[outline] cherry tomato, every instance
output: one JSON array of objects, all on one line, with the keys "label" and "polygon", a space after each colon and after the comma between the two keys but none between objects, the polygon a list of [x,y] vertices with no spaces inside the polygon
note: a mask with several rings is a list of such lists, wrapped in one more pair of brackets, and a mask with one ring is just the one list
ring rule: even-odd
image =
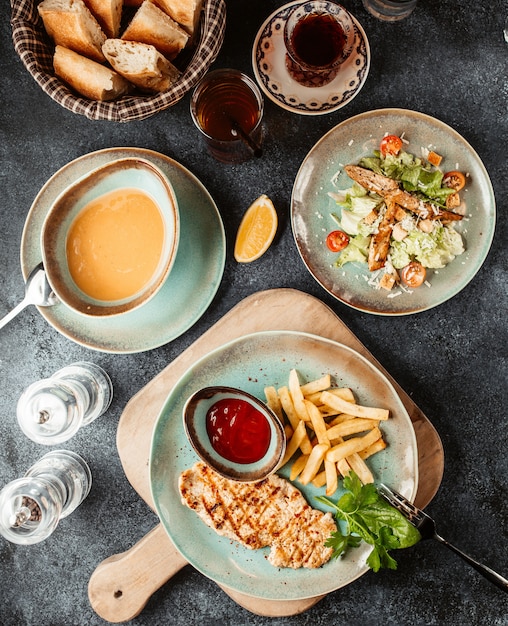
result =
[{"label": "cherry tomato", "polygon": [[406,266],[401,270],[400,275],[402,282],[409,287],[414,288],[421,286],[424,281],[426,277],[426,270],[424,266],[420,263],[416,261],[412,261]]},{"label": "cherry tomato", "polygon": [[394,135],[386,135],[381,141],[380,146],[380,150],[383,156],[386,156],[387,154],[396,155],[400,152],[403,144],[402,140],[398,136]]},{"label": "cherry tomato", "polygon": [[460,190],[465,186],[466,180],[464,174],[461,172],[456,170],[445,173],[443,177],[443,185],[456,191]]},{"label": "cherry tomato", "polygon": [[339,252],[345,248],[346,248],[349,243],[349,236],[344,232],[340,230],[336,230],[331,232],[327,235],[326,242],[327,247],[333,252]]}]

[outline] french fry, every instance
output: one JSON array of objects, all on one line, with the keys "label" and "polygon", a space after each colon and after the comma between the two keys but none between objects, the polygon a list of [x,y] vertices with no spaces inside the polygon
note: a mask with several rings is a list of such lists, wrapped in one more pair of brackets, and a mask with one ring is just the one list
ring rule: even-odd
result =
[{"label": "french fry", "polygon": [[305,467],[308,459],[309,455],[304,455],[302,454],[294,461],[291,467],[290,476],[290,480],[293,481],[299,476]]},{"label": "french fry", "polygon": [[349,435],[356,434],[366,431],[378,426],[379,422],[377,421],[365,418],[354,418],[347,420],[333,426],[327,430],[327,435],[329,442],[339,437],[344,437]]},{"label": "french fry", "polygon": [[329,439],[327,430],[327,426],[321,413],[318,408],[309,401],[304,400],[304,405],[306,406],[307,412],[309,416],[311,424],[316,436],[318,443],[323,444],[329,445]]},{"label": "french fry", "polygon": [[387,420],[389,417],[389,412],[387,409],[368,407],[348,402],[328,391],[323,391],[321,394],[321,398],[323,403],[342,413],[348,413],[353,416],[377,420]]},{"label": "french fry", "polygon": [[281,422],[284,422],[281,402],[276,390],[273,386],[269,386],[264,389],[265,396],[267,405],[277,416]]},{"label": "french fry", "polygon": [[326,495],[330,496],[334,494],[338,487],[338,480],[337,473],[336,464],[332,462],[325,459],[324,462],[326,482]]},{"label": "french fry", "polygon": [[317,474],[311,482],[316,488],[320,488],[326,485],[326,474],[325,469]]},{"label": "french fry", "polygon": [[308,413],[306,407],[304,403],[304,397],[300,387],[300,383],[297,371],[294,369],[290,370],[288,385],[291,396],[295,410],[299,418],[305,421],[309,421]]},{"label": "french fry", "polygon": [[295,431],[300,421],[294,407],[292,399],[289,392],[288,388],[284,386],[278,389],[278,396],[282,407],[284,411],[289,422]]},{"label": "french fry", "polygon": [[337,415],[331,420],[328,423],[329,428],[346,421],[354,418],[355,417],[348,414],[342,413],[338,415]]},{"label": "french fry", "polygon": [[301,385],[300,386],[301,391],[304,397],[310,396],[319,392],[329,389],[331,385],[331,377],[329,373],[320,378]]},{"label": "french fry", "polygon": [[385,449],[387,444],[384,439],[380,438],[375,442],[367,448],[363,450],[358,453],[360,457],[364,460],[377,453]]},{"label": "french fry", "polygon": [[287,443],[285,456],[281,464],[285,464],[294,457],[290,471],[290,480],[297,480],[304,485],[311,483],[318,488],[326,487],[326,495],[331,496],[337,490],[339,477],[345,477],[353,470],[363,484],[372,483],[375,478],[364,460],[387,447],[380,429],[380,423],[390,417],[387,409],[365,406],[358,404],[352,390],[346,387],[332,387],[332,378],[329,374],[302,384],[297,369],[290,369],[288,384],[277,389],[268,385],[265,389],[266,403],[284,423]]},{"label": "french fry", "polygon": [[326,453],[326,459],[337,463],[340,459],[349,457],[349,456],[366,448],[377,440],[381,436],[381,432],[377,426],[362,437],[355,437],[344,441],[330,448]]},{"label": "french fry", "polygon": [[[350,402],[355,403],[355,398],[353,392],[348,388],[330,388],[322,390],[322,391],[326,391],[341,398],[346,401]],[[309,400],[318,406],[322,405],[321,396],[321,391],[318,392],[304,396]]]},{"label": "french fry", "polygon": [[319,443],[312,449],[304,469],[299,478],[299,481],[304,485],[309,484],[318,472],[326,454],[330,450],[329,445]]},{"label": "french fry", "polygon": [[361,457],[359,453],[355,453],[349,456],[348,456],[346,460],[352,470],[356,473],[362,484],[374,483],[374,478],[370,470],[363,459]]},{"label": "french fry", "polygon": [[[281,466],[285,465],[289,460],[301,446],[303,441],[308,438],[305,427],[305,423],[301,421],[295,429],[291,438],[287,443],[284,457],[281,463]],[[310,447],[310,440],[309,445]]]},{"label": "french fry", "polygon": [[328,389],[328,392],[348,402],[352,403],[356,403],[355,397],[351,389],[347,387],[340,387],[335,388]]},{"label": "french fry", "polygon": [[[297,429],[301,421],[294,408],[293,402],[288,387],[283,387],[278,390],[278,395],[283,409],[294,431]],[[305,432],[303,439],[300,445],[300,448],[303,454],[310,454],[312,447],[308,434]]]},{"label": "french fry", "polygon": [[344,458],[339,460],[336,464],[338,472],[344,477],[348,475],[351,471],[351,467],[348,462],[346,458]]}]

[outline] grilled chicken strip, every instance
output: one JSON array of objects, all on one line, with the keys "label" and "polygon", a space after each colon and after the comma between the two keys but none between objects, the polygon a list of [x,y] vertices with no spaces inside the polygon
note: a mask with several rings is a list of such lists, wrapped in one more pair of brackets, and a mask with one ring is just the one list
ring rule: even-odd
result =
[{"label": "grilled chicken strip", "polygon": [[423,219],[450,221],[457,221],[462,220],[463,216],[459,214],[441,208],[428,202],[423,202],[409,192],[403,190],[399,190],[391,194],[391,198],[401,206],[417,215]]},{"label": "grilled chicken strip", "polygon": [[397,181],[383,175],[362,167],[354,165],[345,165],[345,170],[349,177],[365,188],[384,197],[389,192],[398,190],[399,188]]},{"label": "grilled chicken strip", "polygon": [[464,217],[457,213],[440,208],[427,202],[423,202],[418,198],[412,194],[399,188],[397,181],[383,175],[362,167],[353,165],[346,165],[345,170],[349,177],[366,189],[379,195],[385,199],[389,196],[395,202],[404,208],[414,213],[423,219],[439,220],[446,221],[458,221]]},{"label": "grilled chicken strip", "polygon": [[386,211],[375,233],[372,235],[369,247],[368,266],[370,271],[374,271],[383,268],[385,265],[390,246],[390,240],[393,227],[397,220],[398,207],[394,201],[389,198],[386,201]]},{"label": "grilled chicken strip", "polygon": [[270,546],[269,562],[276,567],[304,568],[319,568],[331,558],[332,550],[323,544],[337,528],[330,513],[325,514],[311,507],[298,489],[288,481],[274,474],[258,483],[243,483],[223,478],[202,462],[198,462],[193,467],[182,472],[179,481],[179,488],[183,504],[194,510],[205,523],[219,534],[239,542],[249,549],[257,549]]}]

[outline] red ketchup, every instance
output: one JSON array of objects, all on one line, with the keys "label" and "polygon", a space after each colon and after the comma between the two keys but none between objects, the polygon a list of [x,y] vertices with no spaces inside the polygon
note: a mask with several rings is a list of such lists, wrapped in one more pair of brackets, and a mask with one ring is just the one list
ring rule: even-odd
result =
[{"label": "red ketchup", "polygon": [[215,451],[229,461],[242,464],[254,463],[260,460],[266,453],[268,449],[271,435],[268,420],[261,412],[248,402],[242,399],[226,398],[218,401],[208,410],[206,417],[206,426],[208,435]]}]

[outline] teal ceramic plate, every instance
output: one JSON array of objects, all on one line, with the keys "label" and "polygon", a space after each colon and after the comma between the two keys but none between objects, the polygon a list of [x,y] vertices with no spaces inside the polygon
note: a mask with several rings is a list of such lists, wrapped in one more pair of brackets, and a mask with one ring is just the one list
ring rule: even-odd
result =
[{"label": "teal ceramic plate", "polygon": [[21,249],[21,266],[25,278],[42,259],[40,244],[42,226],[52,204],[63,190],[87,173],[114,160],[132,157],[144,158],[160,168],[170,181],[178,201],[180,216],[180,243],[171,273],[158,293],[147,303],[134,311],[110,318],[93,319],[75,312],[61,303],[50,308],[39,308],[40,313],[59,332],[70,339],[89,348],[112,353],[132,353],[146,351],[168,343],[185,332],[203,315],[218,290],[224,269],[226,249],[224,228],[217,207],[206,189],[192,173],[171,158],[150,150],[134,148],[113,148],[90,153],[69,163],[53,175],[38,194],[28,214],[23,233]]},{"label": "teal ceramic plate", "polygon": [[[401,315],[417,313],[439,305],[460,292],[473,278],[485,260],[493,238],[495,225],[495,202],[493,190],[488,174],[478,155],[462,136],[445,124],[425,114],[401,109],[385,109],[360,114],[343,122],[328,132],[312,149],[302,163],[293,187],[291,214],[293,234],[302,259],[310,272],[326,291],[345,304],[368,313],[384,315]],[[467,215],[457,228],[464,240],[466,251],[442,270],[429,270],[427,274],[429,286],[425,285],[412,291],[377,289],[369,284],[371,274],[365,264],[349,263],[339,269],[333,265],[337,255],[328,251],[325,242],[327,233],[339,227],[331,214],[341,212],[327,193],[350,187],[352,182],[343,170],[344,165],[355,163],[363,156],[372,154],[385,134],[403,134],[409,143],[407,150],[419,156],[422,148],[433,149],[444,157],[440,167],[445,171],[458,169],[468,175],[466,187],[460,194],[467,204]]]},{"label": "teal ceramic plate", "polygon": [[[366,545],[350,551],[344,558],[331,561],[318,569],[277,569],[266,560],[269,549],[250,550],[233,541],[218,535],[204,524],[194,512],[181,503],[178,488],[178,479],[181,472],[199,460],[189,443],[184,432],[182,413],[185,402],[196,390],[209,385],[227,385],[242,389],[263,400],[265,387],[287,385],[290,368],[296,368],[302,380],[307,381],[331,372],[337,385],[351,387],[360,403],[390,409],[391,418],[381,426],[389,447],[368,460],[377,482],[383,481],[412,499],[416,494],[418,479],[416,438],[409,416],[391,384],[380,372],[358,353],[338,343],[309,334],[287,331],[271,331],[247,335],[221,347],[196,362],[179,380],[167,398],[154,429],[150,460],[150,479],[153,498],[161,521],[176,547],[197,570],[224,586],[251,596],[276,600],[296,600],[325,594],[348,584],[367,571],[365,563],[370,548]],[[295,483],[302,491],[311,505],[315,506],[314,496],[325,491]],[[289,469],[286,465],[279,473],[287,478]]]}]

